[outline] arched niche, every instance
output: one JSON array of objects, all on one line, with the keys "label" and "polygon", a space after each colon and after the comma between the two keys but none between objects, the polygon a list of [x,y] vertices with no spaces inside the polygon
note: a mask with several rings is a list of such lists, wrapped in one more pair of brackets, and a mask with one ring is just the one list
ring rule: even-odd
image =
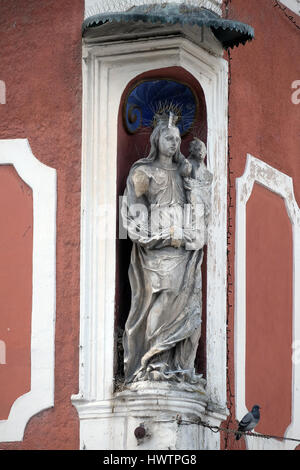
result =
[{"label": "arched niche", "polygon": [[[143,83],[159,80],[163,83],[167,80],[186,86],[192,93],[195,101],[195,111],[193,122],[181,134],[182,139],[181,148],[182,153],[187,157],[189,153],[189,144],[195,136],[207,144],[207,110],[204,92],[199,82],[188,71],[181,67],[174,66],[151,70],[138,75],[128,83],[121,97],[118,115],[117,169],[117,225],[116,248],[116,282],[115,305],[115,379],[116,389],[123,379],[123,358],[122,337],[126,320],[130,309],[131,297],[131,291],[128,278],[128,269],[130,261],[132,243],[129,238],[120,237],[120,198],[124,192],[127,177],[133,163],[140,158],[147,156],[150,148],[149,140],[152,130],[151,125],[145,126],[140,121],[140,126],[135,132],[131,132],[126,125],[126,102],[131,91]],[[206,357],[205,348],[206,326],[206,271],[207,267],[205,246],[204,251],[204,260],[202,264],[202,294],[203,302],[201,335],[195,363],[196,372],[206,375]],[[165,101],[172,102],[172,94]]]}]

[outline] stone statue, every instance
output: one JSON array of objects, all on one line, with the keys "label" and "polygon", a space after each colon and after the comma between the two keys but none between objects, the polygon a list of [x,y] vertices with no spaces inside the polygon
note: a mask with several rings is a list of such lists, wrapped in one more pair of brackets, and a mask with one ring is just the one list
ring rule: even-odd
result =
[{"label": "stone statue", "polygon": [[204,162],[207,153],[205,144],[199,138],[194,138],[189,147],[189,161],[192,165],[192,169],[190,178],[184,178],[184,186],[187,191],[187,195],[190,206],[190,219],[193,221],[195,233],[194,241],[190,244],[187,245],[187,249],[201,249],[207,242],[207,231],[210,213],[211,211],[211,191],[213,176],[208,170]]},{"label": "stone statue", "polygon": [[198,200],[204,205],[198,193],[203,182],[208,180],[202,164],[203,151],[198,152],[194,145],[190,161],[183,156],[180,150],[181,139],[175,116],[170,113],[159,118],[150,138],[151,147],[149,155],[133,164],[129,174],[123,199],[122,212],[123,223],[133,243],[129,273],[132,296],[131,308],[126,324],[123,338],[125,383],[134,383],[142,381],[167,381],[174,384],[189,384],[203,389],[204,379],[195,373],[194,363],[201,331],[202,292],[201,273],[204,239],[193,219]]}]

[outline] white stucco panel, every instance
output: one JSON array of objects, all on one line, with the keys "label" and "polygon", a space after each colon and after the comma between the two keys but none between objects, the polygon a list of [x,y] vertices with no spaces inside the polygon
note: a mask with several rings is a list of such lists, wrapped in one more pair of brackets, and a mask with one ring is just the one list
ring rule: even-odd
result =
[{"label": "white stucco panel", "polygon": [[0,442],[22,441],[26,424],[32,416],[54,405],[54,346],[55,324],[55,277],[56,255],[56,171],[40,162],[33,154],[27,139],[15,139],[13,140],[0,140],[0,165],[13,165],[20,178],[32,189],[33,199],[33,261],[31,337],[31,388],[29,392],[17,398],[12,406],[7,420],[0,420]]},{"label": "white stucco panel", "polygon": [[[283,198],[293,231],[293,344],[300,338],[300,320],[299,316],[300,306],[299,284],[300,280],[300,211],[294,195],[292,178],[267,164],[258,158],[248,155],[244,174],[236,180],[237,195],[236,200],[236,252],[235,271],[236,275],[235,296],[235,382],[236,416],[239,421],[247,413],[246,402],[246,377],[245,373],[246,367],[246,287],[246,204],[250,197],[255,182]],[[300,434],[300,421],[299,417],[300,401],[300,361],[293,361],[293,377],[291,386],[292,398],[292,420],[285,433],[285,438],[292,439],[297,439]],[[261,439],[251,436],[246,436],[248,450],[293,450],[298,443],[292,440]]]}]

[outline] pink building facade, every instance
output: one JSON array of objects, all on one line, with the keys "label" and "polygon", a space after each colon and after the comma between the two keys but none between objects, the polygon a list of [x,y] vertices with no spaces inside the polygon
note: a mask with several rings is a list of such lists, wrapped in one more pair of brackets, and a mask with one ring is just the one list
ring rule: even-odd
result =
[{"label": "pink building facade", "polygon": [[[299,410],[300,404],[300,300],[297,286],[300,280],[300,173],[299,160],[300,138],[300,6],[297,1],[253,0],[210,1],[202,5],[220,19],[240,22],[254,30],[255,38],[228,27],[230,39],[211,24],[137,23],[128,29],[116,20],[112,23],[90,19],[101,13],[99,4],[82,0],[60,1],[15,0],[0,5],[1,58],[0,81],[0,199],[1,207],[0,280],[1,301],[0,320],[0,450],[71,450],[84,449],[115,450],[164,449],[183,450],[297,449],[300,432]],[[192,137],[200,137],[207,145],[207,166],[214,176],[211,225],[202,270],[202,328],[195,366],[206,378],[207,401],[173,393],[167,396],[153,388],[150,395],[120,396],[116,385],[122,374],[122,351],[118,346],[131,303],[127,275],[130,245],[119,238],[119,197],[123,194],[129,169],[147,148],[150,131],[129,132],[123,113],[131,92],[140,83],[153,80],[170,80],[191,89],[197,105],[192,128],[182,136],[181,150],[186,156]],[[245,436],[237,442],[233,433],[242,417],[257,402],[261,407],[261,418],[253,436]],[[148,435],[140,442],[133,433],[144,419]],[[191,426],[181,426],[175,410],[180,410]],[[157,419],[162,411],[172,422]]]}]

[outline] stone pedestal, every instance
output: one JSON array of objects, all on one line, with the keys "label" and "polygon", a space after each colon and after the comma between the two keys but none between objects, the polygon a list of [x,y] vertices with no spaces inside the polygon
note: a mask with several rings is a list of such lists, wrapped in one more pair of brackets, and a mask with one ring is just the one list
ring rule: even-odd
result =
[{"label": "stone pedestal", "polygon": [[219,426],[226,417],[224,413],[218,413],[214,410],[208,410],[208,403],[205,394],[200,392],[189,392],[171,387],[168,383],[142,382],[135,388],[125,390],[116,394],[114,399],[108,401],[83,403],[83,401],[73,401],[78,411],[81,422],[81,449],[94,450],[201,450],[220,449],[219,434],[212,432],[209,428],[201,426],[200,420],[212,426]]}]

